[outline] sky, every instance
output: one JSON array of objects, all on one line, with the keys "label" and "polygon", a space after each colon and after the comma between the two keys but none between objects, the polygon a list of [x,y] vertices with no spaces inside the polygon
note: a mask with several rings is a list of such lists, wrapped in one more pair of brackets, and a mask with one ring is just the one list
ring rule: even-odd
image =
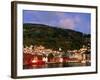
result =
[{"label": "sky", "polygon": [[23,23],[42,24],[51,25],[49,26],[57,27],[65,29],[70,29],[78,31],[83,33],[90,34],[91,32],[91,28],[90,30],[91,26],[91,14],[89,13],[84,13],[70,12],[65,12],[51,11],[43,11],[29,10],[23,10]]}]

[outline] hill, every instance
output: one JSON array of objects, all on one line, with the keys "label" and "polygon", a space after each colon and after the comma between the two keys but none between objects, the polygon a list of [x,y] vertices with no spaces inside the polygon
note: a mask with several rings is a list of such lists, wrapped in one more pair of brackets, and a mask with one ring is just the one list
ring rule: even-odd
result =
[{"label": "hill", "polygon": [[27,46],[34,45],[42,45],[46,47],[46,48],[50,48],[55,50],[59,50],[57,49],[61,48],[65,51],[69,49],[71,50],[74,49],[79,49],[84,45],[88,45],[86,44],[90,43],[90,34],[84,34],[80,32],[68,29],[57,28],[52,26],[40,24],[23,24],[23,43],[24,47],[26,44]]}]

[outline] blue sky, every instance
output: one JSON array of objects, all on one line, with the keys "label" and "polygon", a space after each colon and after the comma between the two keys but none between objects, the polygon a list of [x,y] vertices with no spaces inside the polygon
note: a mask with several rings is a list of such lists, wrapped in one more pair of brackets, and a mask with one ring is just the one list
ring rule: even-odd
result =
[{"label": "blue sky", "polygon": [[28,10],[23,10],[23,23],[28,23],[43,24],[50,25],[56,27],[67,29],[70,29],[82,32],[88,34],[92,33],[91,32],[90,30],[91,26],[91,14],[87,13],[82,13],[68,12],[63,12],[49,11],[42,11]]}]

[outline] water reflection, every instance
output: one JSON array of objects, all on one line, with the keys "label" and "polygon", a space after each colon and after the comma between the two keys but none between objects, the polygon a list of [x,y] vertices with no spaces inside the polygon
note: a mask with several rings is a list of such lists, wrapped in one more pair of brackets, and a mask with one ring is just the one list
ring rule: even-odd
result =
[{"label": "water reflection", "polygon": [[46,68],[53,68],[66,67],[73,67],[78,66],[76,67],[81,66],[90,66],[92,65],[88,62],[86,63],[48,63],[41,65],[35,65],[37,64],[31,65],[25,65],[24,64],[23,69],[33,69]]}]

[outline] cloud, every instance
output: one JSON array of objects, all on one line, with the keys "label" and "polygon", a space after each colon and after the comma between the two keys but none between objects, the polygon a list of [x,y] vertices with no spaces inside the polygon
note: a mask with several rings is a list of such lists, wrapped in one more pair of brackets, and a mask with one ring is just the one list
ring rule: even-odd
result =
[{"label": "cloud", "polygon": [[59,17],[59,26],[61,26],[61,28],[70,29],[75,29],[76,25],[77,24],[81,21],[80,16],[71,14],[72,13],[68,14],[70,13],[64,13],[60,12],[62,13],[56,13],[57,17]]},{"label": "cloud", "polygon": [[61,19],[59,22],[60,26],[62,26],[62,28],[69,29],[74,29],[75,25],[75,24],[74,20],[66,18],[67,19]]},{"label": "cloud", "polygon": [[74,29],[78,27],[79,27],[81,26],[77,26],[80,25],[80,23],[84,23],[82,21],[82,19],[80,15],[78,15],[74,14],[76,15],[67,13],[66,14],[62,13],[63,14],[59,14],[60,19],[59,23],[61,27],[62,25],[62,28],[69,29]]},{"label": "cloud", "polygon": [[78,15],[74,17],[75,24],[76,23],[80,23],[81,21],[80,15],[79,17]]}]

